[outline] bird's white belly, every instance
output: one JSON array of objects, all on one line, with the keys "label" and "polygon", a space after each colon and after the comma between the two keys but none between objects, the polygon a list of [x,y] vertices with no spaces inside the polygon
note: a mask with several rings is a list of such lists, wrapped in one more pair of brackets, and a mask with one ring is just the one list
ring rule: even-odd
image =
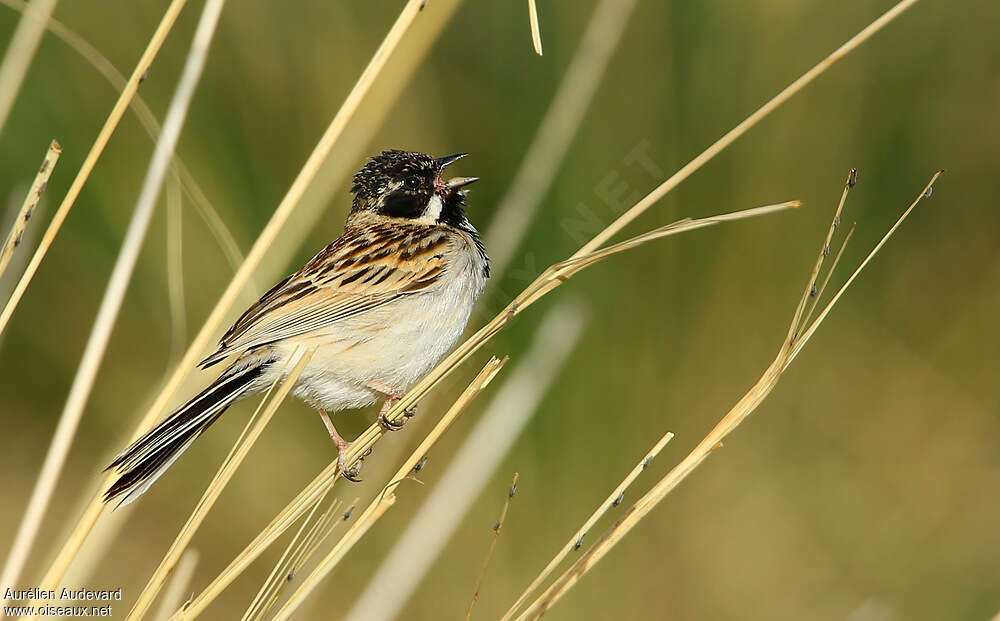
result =
[{"label": "bird's white belly", "polygon": [[485,282],[470,265],[430,291],[404,297],[379,308],[339,322],[329,328],[310,336],[308,342],[318,347],[296,385],[294,394],[315,407],[330,411],[367,406],[384,398],[383,387],[403,394],[439,362],[457,342],[466,327],[472,307]]}]

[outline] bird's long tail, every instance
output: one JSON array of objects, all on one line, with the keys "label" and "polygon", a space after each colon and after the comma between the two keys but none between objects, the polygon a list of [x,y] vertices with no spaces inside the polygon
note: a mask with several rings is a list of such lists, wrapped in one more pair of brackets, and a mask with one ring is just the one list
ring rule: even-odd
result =
[{"label": "bird's long tail", "polygon": [[154,428],[122,451],[105,470],[115,469],[119,476],[104,496],[105,503],[121,496],[120,506],[131,503],[147,490],[200,435],[234,402],[243,396],[263,372],[267,363],[225,373],[206,389],[176,410]]}]

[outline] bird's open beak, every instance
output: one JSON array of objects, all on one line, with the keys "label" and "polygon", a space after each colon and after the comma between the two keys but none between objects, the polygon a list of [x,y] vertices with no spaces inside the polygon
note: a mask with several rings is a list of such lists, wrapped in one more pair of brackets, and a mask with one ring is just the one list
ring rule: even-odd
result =
[{"label": "bird's open beak", "polygon": [[434,159],[436,163],[439,168],[442,169],[448,166],[458,160],[468,155],[468,153],[461,153],[452,155],[438,158]]},{"label": "bird's open beak", "polygon": [[446,190],[451,191],[464,187],[479,180],[477,177],[457,177],[447,181],[444,186]]}]

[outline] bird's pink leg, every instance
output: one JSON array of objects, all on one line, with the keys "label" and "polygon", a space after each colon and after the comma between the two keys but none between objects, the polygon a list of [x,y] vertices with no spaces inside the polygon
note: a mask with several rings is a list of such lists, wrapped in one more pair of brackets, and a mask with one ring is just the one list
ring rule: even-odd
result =
[{"label": "bird's pink leg", "polygon": [[360,482],[359,474],[361,469],[362,462],[360,459],[354,467],[348,467],[347,458],[348,451],[352,444],[344,439],[336,429],[328,413],[324,409],[317,410],[327,429],[330,436],[338,450],[338,465],[343,476],[347,479],[356,482]]}]

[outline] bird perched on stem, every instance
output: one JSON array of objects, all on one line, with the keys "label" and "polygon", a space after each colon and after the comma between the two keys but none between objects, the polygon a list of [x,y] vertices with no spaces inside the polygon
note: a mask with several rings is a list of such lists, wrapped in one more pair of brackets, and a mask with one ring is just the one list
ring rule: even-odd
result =
[{"label": "bird perched on stem", "polygon": [[337,431],[328,414],[345,409],[362,407],[384,400],[378,421],[389,431],[401,427],[384,418],[387,411],[405,392],[436,365],[456,343],[489,276],[489,261],[477,231],[465,216],[466,188],[476,177],[442,178],[444,169],[467,154],[435,158],[419,153],[391,149],[371,158],[354,177],[352,207],[343,235],[317,254],[299,270],[273,287],[245,312],[223,336],[216,351],[199,364],[204,368],[231,360],[218,379],[121,452],[108,467],[117,471],[118,478],[105,494],[105,502],[119,497],[124,505],[135,500],[235,401],[264,391],[281,375],[291,371],[287,361],[299,347],[316,350],[292,391],[318,411],[340,455],[340,468],[346,477],[357,481],[357,469],[346,469],[345,457],[349,444]]}]

